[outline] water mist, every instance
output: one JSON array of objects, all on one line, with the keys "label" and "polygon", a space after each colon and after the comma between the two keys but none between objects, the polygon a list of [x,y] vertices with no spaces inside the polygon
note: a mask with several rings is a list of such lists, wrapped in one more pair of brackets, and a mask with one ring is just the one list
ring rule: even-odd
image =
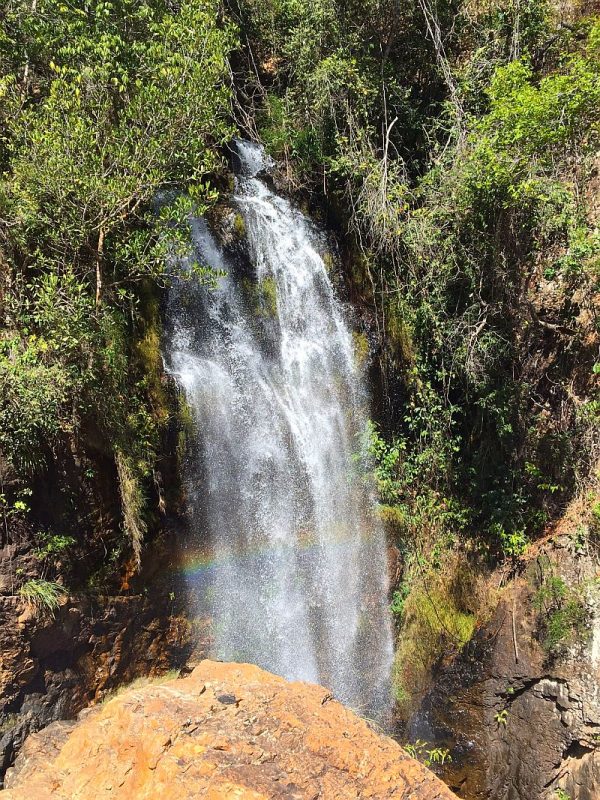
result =
[{"label": "water mist", "polygon": [[213,657],[252,662],[287,678],[317,682],[330,687],[339,699],[358,709],[384,710],[389,701],[389,676],[393,651],[388,605],[385,537],[374,513],[372,495],[355,461],[365,423],[366,397],[362,374],[355,361],[352,337],[319,251],[320,234],[312,223],[258,177],[267,164],[262,150],[251,142],[236,142],[238,169],[234,199],[254,274],[245,276],[232,256],[227,257],[202,218],[193,221],[194,246],[199,260],[221,272],[216,289],[197,287],[190,281],[176,281],[170,293],[166,362],[181,386],[194,419],[195,434],[187,479],[192,528],[199,547],[207,548],[204,568],[190,575],[190,588],[197,604],[196,613],[210,615]]}]

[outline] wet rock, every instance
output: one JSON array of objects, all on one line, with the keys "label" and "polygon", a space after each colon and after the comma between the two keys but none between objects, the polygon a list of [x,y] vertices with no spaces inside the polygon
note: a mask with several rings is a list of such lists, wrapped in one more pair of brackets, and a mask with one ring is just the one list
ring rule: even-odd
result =
[{"label": "wet rock", "polygon": [[[213,800],[285,800],[349,799],[448,800],[455,796],[431,772],[409,757],[395,742],[374,732],[367,723],[329,697],[327,689],[302,683],[289,683],[254,666],[203,661],[188,678],[130,690],[89,713],[75,725],[55,724],[29,738],[15,766],[7,775],[7,788],[0,800],[66,800],[75,797],[85,800],[166,799],[170,800],[203,797]],[[236,697],[236,703],[223,703],[220,697]]]},{"label": "wet rock", "polygon": [[[454,662],[439,671],[434,685],[411,723],[413,735],[450,748],[454,762],[444,765],[443,778],[467,800],[555,800],[559,787],[573,800],[591,800],[600,797],[600,660],[594,657],[594,640],[577,642],[555,658],[549,658],[536,637],[537,613],[532,603],[534,588],[524,575],[506,590],[491,620],[477,632],[475,638]],[[569,585],[595,579],[597,567],[593,558],[576,558],[568,546],[568,537],[563,536],[542,545],[539,556],[550,560]]]}]

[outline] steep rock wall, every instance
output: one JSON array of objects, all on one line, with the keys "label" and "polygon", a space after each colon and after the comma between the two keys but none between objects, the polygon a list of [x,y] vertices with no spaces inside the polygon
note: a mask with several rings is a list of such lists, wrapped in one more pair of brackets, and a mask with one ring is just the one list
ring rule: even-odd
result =
[{"label": "steep rock wall", "polygon": [[[572,537],[563,532],[539,544],[531,554],[526,569],[506,587],[491,619],[476,634],[460,656],[437,672],[434,685],[410,724],[421,736],[447,743],[454,755],[454,761],[444,767],[444,779],[465,798],[503,800],[555,800],[559,788],[573,800],[594,800],[600,791],[600,660],[598,656],[599,627],[597,585],[598,564],[595,552],[574,554]],[[550,563],[569,585],[587,586],[586,627],[553,656],[540,645],[540,613],[534,606],[533,576],[541,565]]]},{"label": "steep rock wall", "polygon": [[[141,676],[156,676],[184,663],[194,648],[203,646],[202,632],[192,627],[184,612],[185,595],[179,584],[177,572],[166,569],[155,572],[161,559],[166,566],[175,558],[175,545],[163,543],[162,547],[149,551],[145,569],[138,585],[119,594],[85,595],[63,599],[55,616],[27,605],[20,596],[8,594],[0,597],[0,781],[6,769],[10,766],[27,736],[54,721],[73,718],[80,710],[120,685]],[[146,591],[139,589],[145,582],[150,586]]]}]

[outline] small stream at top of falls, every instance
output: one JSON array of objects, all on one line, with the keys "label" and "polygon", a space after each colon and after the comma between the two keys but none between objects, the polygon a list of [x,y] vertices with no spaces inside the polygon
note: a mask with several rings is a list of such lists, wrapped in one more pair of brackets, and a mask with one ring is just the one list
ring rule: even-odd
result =
[{"label": "small stream at top of falls", "polygon": [[182,388],[195,422],[186,479],[193,537],[199,549],[206,548],[201,569],[190,572],[188,580],[195,613],[211,618],[211,655],[222,660],[249,661],[287,678],[318,682],[332,689],[337,698],[360,710],[382,713],[389,705],[389,678],[393,654],[385,538],[374,512],[374,500],[355,459],[366,423],[367,398],[361,372],[356,364],[351,333],[319,252],[322,237],[312,223],[259,177],[267,164],[261,147],[238,140],[235,145],[238,167],[233,201],[242,219],[253,273],[249,276],[218,243],[204,219],[193,219],[194,246],[199,260],[222,272],[215,289],[203,288],[189,280],[175,280],[170,293],[165,361]]}]

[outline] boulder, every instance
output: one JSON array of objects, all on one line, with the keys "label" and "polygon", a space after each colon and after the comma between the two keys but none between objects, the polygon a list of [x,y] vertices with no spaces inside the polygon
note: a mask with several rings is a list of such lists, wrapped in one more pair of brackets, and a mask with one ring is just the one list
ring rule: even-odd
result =
[{"label": "boulder", "polygon": [[112,700],[84,712],[76,723],[55,723],[28,738],[15,765],[6,775],[6,790],[0,793],[0,800],[158,800],[185,800],[193,798],[212,800],[354,800],[371,798],[375,800],[450,800],[456,796],[433,774],[406,754],[401,747],[333,699],[325,688],[304,683],[291,683],[251,665],[202,661],[188,677],[129,689]]}]

